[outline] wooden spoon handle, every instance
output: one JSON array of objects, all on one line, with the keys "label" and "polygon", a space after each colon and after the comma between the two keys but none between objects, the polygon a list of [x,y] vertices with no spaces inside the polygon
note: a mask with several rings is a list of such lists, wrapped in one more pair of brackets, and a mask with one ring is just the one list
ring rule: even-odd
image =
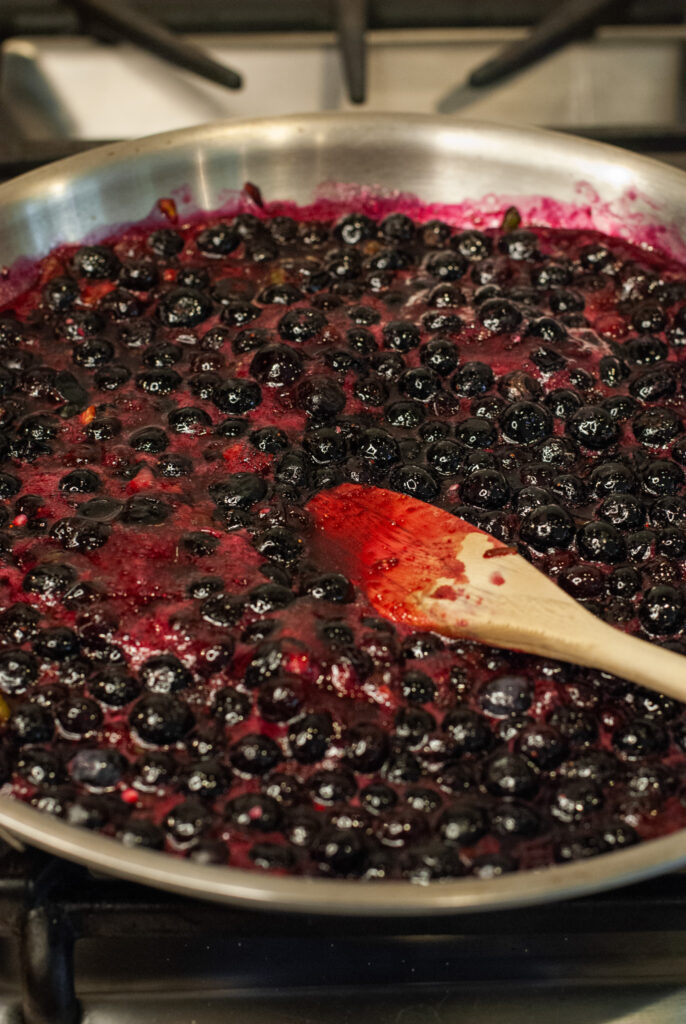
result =
[{"label": "wooden spoon handle", "polygon": [[597,668],[669,696],[686,703],[686,657],[624,633],[586,613],[584,617],[583,632],[575,630],[570,637],[557,637],[558,657],[591,668]]}]

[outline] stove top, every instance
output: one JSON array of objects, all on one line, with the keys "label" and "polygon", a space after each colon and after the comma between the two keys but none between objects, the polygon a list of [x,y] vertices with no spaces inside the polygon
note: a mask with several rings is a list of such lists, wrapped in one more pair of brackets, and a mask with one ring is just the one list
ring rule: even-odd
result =
[{"label": "stove top", "polygon": [[31,850],[21,854],[4,845],[0,850],[0,1020],[9,1024],[22,1010],[24,1024],[225,1024],[231,1013],[243,1024],[348,1024],[455,1024],[468,1018],[471,1024],[548,1024],[554,1015],[558,1024],[675,1024],[686,1012],[686,874],[677,874],[592,898],[522,910],[408,921],[337,919],[240,910],[188,900],[124,882],[93,877],[83,869]]}]

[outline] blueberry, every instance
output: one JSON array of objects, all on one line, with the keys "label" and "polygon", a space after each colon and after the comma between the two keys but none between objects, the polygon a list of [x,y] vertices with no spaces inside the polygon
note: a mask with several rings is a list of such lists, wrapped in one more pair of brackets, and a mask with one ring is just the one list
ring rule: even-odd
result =
[{"label": "blueberry", "polygon": [[651,525],[664,528],[675,527],[686,530],[686,499],[678,496],[667,496],[658,499],[650,506],[648,519]]},{"label": "blueberry", "polygon": [[197,325],[208,318],[212,312],[212,304],[209,298],[202,292],[195,288],[177,287],[168,291],[160,298],[157,308],[157,315],[162,324],[168,327],[192,327]]},{"label": "blueberry", "polygon": [[541,818],[535,809],[527,804],[514,802],[506,802],[498,805],[491,814],[491,830],[498,836],[504,839],[531,839],[539,835],[543,828]]},{"label": "blueberry", "polygon": [[303,448],[314,462],[319,465],[328,465],[342,463],[345,459],[347,454],[345,440],[341,433],[332,428],[324,427],[306,434],[303,440]]},{"label": "blueberry", "polygon": [[140,668],[140,678],[145,688],[153,693],[164,694],[169,694],[188,687],[192,681],[192,676],[188,669],[173,654],[160,654],[147,659]]},{"label": "blueberry", "polygon": [[171,515],[171,508],[162,499],[151,496],[141,495],[136,495],[126,501],[122,515],[122,521],[128,525],[141,527],[161,524]]},{"label": "blueberry", "polygon": [[527,401],[519,401],[510,405],[500,418],[503,434],[508,438],[519,443],[529,443],[538,441],[549,436],[552,430],[552,418],[550,414],[543,406]]},{"label": "blueberry", "polygon": [[114,347],[108,340],[99,337],[85,338],[72,348],[72,361],[77,365],[87,369],[95,369],[110,363],[114,356]]},{"label": "blueberry", "polygon": [[653,635],[670,635],[680,631],[686,621],[686,600],[682,591],[668,584],[662,584],[652,587],[647,591],[638,609],[639,620],[646,631]]},{"label": "blueberry", "polygon": [[460,495],[464,501],[479,508],[492,509],[499,509],[508,504],[510,496],[510,490],[506,479],[502,473],[493,469],[477,469],[464,480],[460,488]]},{"label": "blueberry", "polygon": [[75,697],[66,700],[57,706],[56,718],[64,733],[69,737],[87,737],[97,732],[102,724],[103,716],[98,704],[92,699]]},{"label": "blueberry", "polygon": [[167,834],[174,844],[181,849],[196,844],[210,824],[210,816],[205,806],[194,796],[178,804],[167,813],[164,820],[164,827]]},{"label": "blueberry", "polygon": [[328,806],[345,803],[353,797],[356,791],[356,783],[351,773],[343,769],[337,770],[320,770],[309,778],[309,789],[315,801]]},{"label": "blueberry", "polygon": [[405,429],[416,429],[423,421],[426,414],[424,408],[416,402],[412,401],[399,401],[388,404],[385,409],[385,419],[393,426]]},{"label": "blueberry", "polygon": [[577,539],[580,555],[590,561],[596,561],[608,564],[615,564],[623,560],[626,556],[626,544],[620,533],[614,526],[607,522],[588,522],[579,531]]},{"label": "blueberry", "polygon": [[484,770],[484,783],[489,792],[497,796],[529,798],[538,790],[538,780],[536,771],[522,755],[512,753],[495,753],[486,763]]},{"label": "blueberry", "polygon": [[268,737],[253,733],[245,735],[230,748],[230,758],[232,766],[240,773],[247,776],[262,776],[275,767],[283,758],[282,752],[276,742]]},{"label": "blueberry", "polygon": [[478,449],[488,448],[495,444],[497,437],[497,432],[490,420],[477,416],[473,416],[466,419],[457,424],[455,431],[456,438],[463,445],[469,448]]},{"label": "blueberry", "polygon": [[598,405],[586,405],[574,412],[567,421],[567,431],[577,442],[595,450],[603,450],[615,442],[618,433],[616,424],[612,419],[606,409]]},{"label": "blueberry", "polygon": [[241,236],[234,226],[224,223],[216,223],[199,232],[195,240],[197,247],[204,253],[211,256],[227,255],[233,252],[241,242]]},{"label": "blueberry", "polygon": [[20,744],[48,743],[52,738],[54,730],[54,722],[52,714],[48,710],[33,703],[24,703],[16,706],[13,710],[9,723],[12,734]]},{"label": "blueberry", "polygon": [[[0,636],[6,643],[22,644],[36,634],[39,620],[39,613],[29,605],[17,603],[0,612]],[[66,581],[61,577],[65,590],[76,575],[70,567],[61,566],[62,571],[72,573]],[[47,582],[51,585],[48,592],[55,592],[52,586],[53,578],[49,574],[40,581],[43,585]],[[27,590],[26,582],[30,573],[24,578],[23,589]],[[44,590],[36,590],[41,594]]]},{"label": "blueberry", "polygon": [[311,851],[313,859],[322,874],[336,876],[351,876],[356,877],[362,874],[367,860],[367,847],[364,839],[357,830],[341,830],[331,827],[322,831],[315,843]]},{"label": "blueberry", "polygon": [[506,299],[496,297],[487,300],[480,305],[478,311],[478,319],[487,330],[493,334],[499,334],[510,333],[516,330],[522,322],[521,314],[515,305]]},{"label": "blueberry", "polygon": [[64,781],[64,767],[61,761],[53,752],[39,748],[29,748],[20,752],[15,761],[15,772],[31,785],[39,789],[44,789],[57,786]]},{"label": "blueberry", "polygon": [[440,389],[440,381],[438,375],[431,369],[425,366],[407,370],[401,376],[398,382],[399,391],[408,398],[422,402],[426,402],[433,398]]},{"label": "blueberry", "polygon": [[380,229],[383,236],[393,242],[409,242],[414,240],[417,228],[410,217],[401,213],[395,213],[389,215],[381,222]]},{"label": "blueberry", "polygon": [[110,279],[116,276],[119,266],[119,262],[115,254],[109,247],[103,245],[81,246],[75,254],[73,260],[73,265],[77,275],[92,279]]},{"label": "blueberry", "polygon": [[354,592],[349,580],[341,574],[335,573],[319,574],[307,582],[305,592],[316,600],[337,603],[348,603],[354,599]]},{"label": "blueberry", "polygon": [[474,711],[458,708],[447,713],[442,724],[442,729],[451,739],[456,754],[470,754],[479,753],[489,749],[492,739],[492,733],[485,719]]},{"label": "blueberry", "polygon": [[239,691],[232,687],[224,687],[216,692],[214,699],[213,713],[216,718],[228,727],[232,727],[244,720],[249,716],[252,704],[251,699],[248,695]]},{"label": "blueberry", "polygon": [[96,791],[111,790],[117,785],[127,768],[127,762],[123,755],[117,751],[113,750],[87,749],[78,750],[69,764],[69,772],[73,781]]},{"label": "blueberry", "polygon": [[299,762],[305,764],[313,764],[323,759],[328,749],[333,733],[333,724],[330,716],[326,713],[311,713],[298,719],[291,724],[288,734],[289,744],[292,757]]},{"label": "blueberry", "polygon": [[452,249],[431,252],[425,262],[425,269],[432,276],[444,282],[451,282],[460,279],[464,274],[467,268],[467,261],[462,254]]},{"label": "blueberry", "polygon": [[634,721],[615,730],[612,737],[612,744],[616,751],[625,759],[630,761],[653,755],[662,754],[668,747],[668,737],[663,727],[657,723],[646,719],[635,719]]},{"label": "blueberry", "polygon": [[360,242],[367,240],[373,237],[376,229],[376,224],[370,218],[363,214],[357,213],[350,213],[341,218],[334,227],[334,235],[341,241],[349,245],[355,245]]},{"label": "blueberry", "polygon": [[647,366],[666,360],[669,350],[665,342],[649,335],[646,335],[631,339],[622,346],[622,355],[631,362],[640,366]]},{"label": "blueberry", "polygon": [[515,750],[538,768],[544,771],[548,771],[556,767],[562,760],[566,752],[567,746],[564,738],[551,725],[532,725],[523,730],[516,739]]},{"label": "blueberry", "polygon": [[304,342],[310,340],[322,331],[327,326],[327,319],[321,311],[309,308],[300,308],[290,310],[282,316],[278,323],[277,328],[280,337],[286,341],[297,342]]},{"label": "blueberry", "polygon": [[443,440],[431,445],[427,452],[427,460],[432,470],[442,477],[454,476],[458,473],[463,461],[463,450],[455,441]]},{"label": "blueberry", "polygon": [[333,380],[322,377],[310,377],[298,384],[297,395],[298,404],[314,421],[323,422],[330,421],[344,409],[346,402],[346,396],[344,392]]},{"label": "blueberry", "polygon": [[635,417],[632,422],[632,429],[637,440],[646,446],[659,447],[666,445],[684,429],[681,420],[673,410],[668,408],[653,408],[644,410]]},{"label": "blueberry", "polygon": [[130,370],[126,367],[118,365],[104,368],[98,369],[94,376],[94,382],[97,388],[104,390],[116,390],[125,384],[129,380],[131,375]]},{"label": "blueberry", "polygon": [[140,698],[133,707],[129,716],[129,723],[132,729],[144,742],[154,746],[165,746],[179,742],[192,729],[193,719],[188,707],[175,697],[163,694],[149,694]]},{"label": "blueberry", "polygon": [[50,628],[39,630],[32,642],[35,653],[40,657],[60,661],[78,653],[80,644],[78,638],[73,630],[62,626],[56,626]]},{"label": "blueberry", "polygon": [[530,706],[533,699],[533,689],[531,684],[524,676],[504,675],[491,680],[482,687],[478,696],[479,705],[486,714],[498,718],[502,718],[526,712]]},{"label": "blueberry", "polygon": [[643,371],[632,380],[629,387],[630,394],[638,400],[645,403],[654,402],[673,397],[677,390],[677,377],[674,371],[674,365],[670,363],[662,365]]},{"label": "blueberry", "polygon": [[413,322],[400,320],[398,321],[391,321],[384,326],[382,331],[385,347],[400,352],[408,352],[418,347],[420,343],[420,332],[418,327]]},{"label": "blueberry", "polygon": [[404,673],[401,680],[401,689],[404,699],[413,704],[421,704],[430,703],[434,701],[436,694],[436,686],[428,675],[418,670],[409,670]]},{"label": "blueberry", "polygon": [[372,723],[359,723],[348,730],[344,736],[344,761],[349,767],[358,772],[369,774],[374,772],[381,768],[387,756],[388,750],[388,737],[381,727]]},{"label": "blueberry", "polygon": [[574,523],[570,515],[560,505],[548,504],[537,507],[527,514],[521,523],[520,532],[521,539],[536,550],[543,552],[567,548],[574,537]]},{"label": "blueberry", "polygon": [[441,839],[447,843],[463,846],[472,846],[488,831],[488,819],[485,807],[475,802],[464,800],[450,805],[440,816],[437,823],[438,831]]},{"label": "blueberry", "polygon": [[650,495],[659,496],[669,496],[677,494],[684,481],[684,473],[680,466],[669,460],[659,459],[649,462],[642,474],[643,490]]},{"label": "blueberry", "polygon": [[177,453],[169,453],[164,455],[158,460],[157,465],[159,472],[163,477],[170,478],[177,478],[191,475],[192,469],[192,463],[188,457]]},{"label": "blueberry", "polygon": [[381,814],[393,808],[398,803],[398,797],[394,790],[388,786],[382,783],[372,783],[360,791],[359,796],[361,804],[364,808],[374,814]]},{"label": "blueberry", "polygon": [[[168,368],[144,371],[136,375],[136,386],[149,394],[162,396],[167,395],[179,388],[182,382],[182,378],[175,370]],[[95,420],[90,424],[91,428],[96,421]]]},{"label": "blueberry", "polygon": [[459,396],[470,397],[483,394],[492,387],[494,380],[493,370],[486,364],[476,361],[471,361],[464,364],[459,368],[451,379],[452,388]]},{"label": "blueberry", "polygon": [[447,312],[443,310],[431,310],[422,316],[422,327],[428,332],[444,332],[447,334],[457,335],[462,331],[463,323],[459,316],[452,312]]},{"label": "blueberry", "polygon": [[0,689],[5,693],[13,695],[22,693],[37,679],[38,667],[35,658],[30,654],[20,649],[13,650],[11,649],[0,652]]},{"label": "blueberry", "polygon": [[398,467],[392,471],[389,480],[389,484],[392,489],[423,501],[432,501],[440,494],[440,486],[434,475],[429,471],[420,466],[408,464]]},{"label": "blueberry", "polygon": [[107,706],[116,707],[122,707],[128,704],[140,694],[141,687],[137,679],[130,675],[125,666],[121,665],[107,665],[94,676],[89,683],[89,690],[92,696]]}]

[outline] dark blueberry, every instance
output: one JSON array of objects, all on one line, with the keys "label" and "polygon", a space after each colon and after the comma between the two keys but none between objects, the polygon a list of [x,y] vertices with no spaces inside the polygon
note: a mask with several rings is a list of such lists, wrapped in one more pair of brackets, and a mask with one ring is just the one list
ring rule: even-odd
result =
[{"label": "dark blueberry", "polygon": [[442,724],[443,731],[447,733],[453,742],[455,754],[474,753],[479,753],[486,750],[490,747],[492,739],[491,731],[485,719],[474,711],[458,708],[446,714]]},{"label": "dark blueberry", "polygon": [[96,387],[102,390],[116,390],[123,385],[129,380],[131,375],[130,370],[126,367],[117,365],[99,369],[95,372],[94,379]]},{"label": "dark blueberry", "polygon": [[552,727],[548,725],[533,725],[528,727],[519,734],[515,743],[516,751],[537,767],[545,771],[549,770],[557,766],[562,760],[566,752],[567,746],[564,738]]},{"label": "dark blueberry", "polygon": [[407,370],[400,377],[398,383],[399,390],[408,398],[422,402],[427,402],[436,395],[440,388],[440,381],[438,375],[432,370],[425,366]]},{"label": "dark blueberry", "polygon": [[163,477],[172,478],[176,478],[190,475],[192,471],[192,463],[188,457],[177,453],[169,453],[164,455],[158,460],[157,465],[160,473]]},{"label": "dark blueberry", "polygon": [[11,695],[23,693],[37,678],[38,670],[36,660],[31,654],[20,649],[8,649],[0,652],[0,690]]},{"label": "dark blueberry", "polygon": [[[552,349],[544,346],[531,350],[530,357],[533,363],[540,369],[542,373],[554,373],[563,369],[566,364],[566,360],[559,353]],[[555,324],[561,333],[564,329],[558,326],[555,321],[545,318],[537,322],[537,326],[545,323]],[[552,337],[553,331],[549,327],[546,334],[547,340],[556,340]]]},{"label": "dark blueberry", "polygon": [[108,340],[98,337],[93,337],[82,340],[72,348],[72,359],[75,364],[86,369],[95,369],[111,362],[114,355],[114,347]]},{"label": "dark blueberry", "polygon": [[228,727],[231,728],[247,718],[251,712],[252,702],[250,697],[232,687],[225,687],[217,691],[214,700],[213,713],[216,718]]},{"label": "dark blueberry", "polygon": [[267,485],[261,477],[251,473],[237,473],[219,480],[209,486],[209,495],[219,508],[240,508],[247,509],[263,499],[267,493]]},{"label": "dark blueberry", "polygon": [[115,254],[109,247],[101,245],[79,247],[73,259],[73,265],[77,275],[92,279],[106,279],[115,277],[119,267],[119,262]]},{"label": "dark blueberry", "polygon": [[675,527],[686,530],[686,499],[676,496],[667,496],[657,499],[649,508],[649,520],[651,525],[664,528]]},{"label": "dark blueberry", "polygon": [[176,805],[164,818],[164,827],[168,836],[177,847],[184,848],[196,844],[210,824],[210,816],[204,805],[197,798],[192,797]]},{"label": "dark blueberry", "polygon": [[249,425],[249,421],[245,418],[230,416],[220,422],[216,427],[214,431],[215,435],[226,440],[232,440],[245,434]]},{"label": "dark blueberry", "polygon": [[632,380],[629,389],[632,396],[638,400],[645,403],[654,402],[675,396],[677,389],[677,377],[672,363],[645,370]]},{"label": "dark blueberry", "polygon": [[369,361],[371,369],[375,374],[388,382],[396,381],[405,368],[405,363],[402,356],[396,352],[381,352],[373,355]]},{"label": "dark blueberry", "polygon": [[319,333],[326,327],[327,319],[321,311],[309,308],[297,308],[289,311],[282,316],[278,323],[277,327],[280,337],[286,341],[297,342],[304,342],[309,340]]},{"label": "dark blueberry", "polygon": [[283,754],[275,741],[266,736],[252,733],[245,735],[230,748],[230,759],[233,766],[237,771],[246,776],[262,776],[275,767],[283,758]]},{"label": "dark blueberry", "polygon": [[653,408],[644,410],[633,419],[632,426],[634,434],[637,440],[646,446],[659,447],[666,445],[684,429],[681,420],[672,409],[664,408]]},{"label": "dark blueberry", "polygon": [[252,589],[248,594],[247,603],[248,607],[258,615],[266,615],[273,611],[284,609],[293,602],[295,596],[290,588],[274,582],[267,582]]},{"label": "dark blueberry", "polygon": [[85,737],[96,733],[102,724],[103,717],[102,712],[97,703],[93,699],[76,697],[63,701],[56,709],[56,719],[67,737]]},{"label": "dark blueberry", "polygon": [[377,351],[378,347],[372,332],[363,327],[358,327],[347,331],[346,336],[347,345],[352,351],[361,355],[369,355]]},{"label": "dark blueberry", "polygon": [[30,748],[20,752],[15,761],[15,771],[31,785],[41,789],[57,786],[64,781],[65,774],[62,762],[53,752],[39,748]]},{"label": "dark blueberry", "polygon": [[662,726],[655,722],[648,719],[635,719],[634,721],[615,730],[612,739],[613,748],[626,760],[634,760],[663,753],[667,749],[668,743],[667,734]]},{"label": "dark blueberry", "polygon": [[680,488],[684,483],[684,473],[680,466],[670,460],[660,459],[651,461],[644,470],[642,475],[643,489],[646,493],[656,496],[669,496],[677,494]]},{"label": "dark blueberry", "polygon": [[497,796],[502,796],[527,798],[533,795],[538,788],[537,772],[523,756],[515,753],[497,753],[486,762],[484,773],[484,783],[489,792]]},{"label": "dark blueberry", "polygon": [[596,561],[608,564],[615,564],[623,560],[626,556],[626,544],[621,534],[614,526],[607,522],[588,522],[579,531],[577,539],[580,555],[590,561]]},{"label": "dark blueberry", "polygon": [[629,374],[629,369],[627,365],[623,360],[616,356],[603,356],[600,361],[598,369],[600,380],[609,387],[618,387]]},{"label": "dark blueberry", "polygon": [[370,407],[378,407],[383,405],[387,401],[389,394],[387,387],[382,381],[376,381],[369,379],[356,381],[353,390],[354,396],[364,405]]},{"label": "dark blueberry", "polygon": [[47,282],[42,291],[43,300],[53,312],[64,312],[72,307],[79,296],[79,288],[77,283],[71,278],[63,276],[56,276]]},{"label": "dark blueberry", "polygon": [[307,433],[303,440],[303,448],[314,462],[319,465],[328,465],[342,463],[346,457],[346,446],[344,436],[333,428],[324,427]]},{"label": "dark blueberry", "polygon": [[130,675],[125,666],[119,665],[107,665],[95,675],[88,685],[90,693],[99,701],[111,707],[122,707],[128,704],[140,694],[141,686],[137,679]]},{"label": "dark blueberry", "polygon": [[129,725],[142,741],[154,746],[164,746],[180,742],[193,726],[193,718],[186,705],[173,696],[161,694],[150,694],[142,697],[136,702],[129,715]]},{"label": "dark blueberry", "polygon": [[397,321],[391,321],[384,326],[382,331],[385,347],[400,352],[408,352],[418,347],[420,343],[421,337],[419,328],[410,321],[399,320]]},{"label": "dark blueberry", "polygon": [[204,253],[211,256],[227,255],[233,252],[239,245],[241,241],[241,235],[235,226],[220,222],[204,228],[196,237],[195,241],[198,248]]},{"label": "dark blueberry", "polygon": [[541,833],[543,825],[538,814],[530,805],[514,802],[507,802],[497,806],[491,815],[491,830],[498,836],[505,839],[532,839]]},{"label": "dark blueberry", "polygon": [[162,849],[164,844],[164,835],[161,828],[150,821],[143,819],[130,819],[117,833],[117,839],[125,846],[136,849]]},{"label": "dark blueberry", "polygon": [[120,752],[113,750],[87,749],[79,749],[69,764],[70,775],[73,781],[99,791],[113,789],[122,777],[127,767],[127,761]]},{"label": "dark blueberry", "polygon": [[4,472],[0,472],[0,499],[8,499],[18,494],[21,489],[22,483],[20,479],[11,473]]},{"label": "dark blueberry", "polygon": [[132,434],[129,440],[130,446],[135,450],[150,453],[158,453],[163,451],[168,447],[169,441],[167,434],[160,428],[151,426],[140,429]]},{"label": "dark blueberry", "polygon": [[409,242],[414,240],[417,228],[410,217],[402,213],[394,213],[389,215],[382,221],[380,226],[381,234],[387,239],[394,242]]},{"label": "dark blueberry", "polygon": [[192,676],[188,669],[173,654],[160,654],[147,659],[140,668],[140,678],[146,689],[154,693],[163,694],[169,694],[188,687],[192,681]]},{"label": "dark blueberry", "polygon": [[92,441],[102,441],[111,439],[121,433],[122,426],[121,422],[118,418],[111,416],[96,417],[86,425],[84,432],[87,438]]},{"label": "dark blueberry", "polygon": [[686,556],[686,535],[682,530],[672,527],[662,530],[658,536],[657,543],[657,550],[658,554],[673,558],[680,559]]},{"label": "dark blueberry", "polygon": [[142,360],[145,365],[153,369],[157,369],[174,365],[182,359],[183,353],[179,346],[168,343],[158,343],[147,348],[143,355]]},{"label": "dark blueberry", "polygon": [[644,525],[646,517],[644,506],[640,500],[629,494],[614,493],[604,498],[598,507],[598,515],[604,520],[621,529],[635,529]]},{"label": "dark blueberry", "polygon": [[522,315],[513,303],[505,299],[499,298],[492,298],[482,303],[478,310],[478,318],[482,325],[493,334],[511,333],[518,328],[522,320]]},{"label": "dark blueberry", "polygon": [[584,779],[566,779],[554,791],[550,807],[550,813],[556,819],[566,824],[581,820],[601,807],[604,802],[601,789],[591,781]]},{"label": "dark blueberry", "polygon": [[346,396],[344,392],[335,381],[322,377],[310,377],[298,384],[297,393],[298,406],[317,422],[329,421],[344,409],[346,402]]},{"label": "dark blueberry", "polygon": [[200,798],[213,800],[227,789],[229,782],[226,771],[218,762],[208,759],[204,759],[187,765],[179,774],[179,786],[182,791],[192,796],[196,796]]},{"label": "dark blueberry", "polygon": [[587,504],[588,498],[588,490],[585,481],[571,473],[566,473],[556,476],[552,484],[552,492],[554,497],[560,500],[561,504],[576,507]]},{"label": "dark blueberry", "polygon": [[60,661],[78,653],[80,644],[75,632],[67,627],[55,626],[47,629],[40,630],[32,640],[32,645],[36,654],[40,657]]},{"label": "dark blueberry", "polygon": [[665,360],[668,355],[668,347],[662,340],[648,335],[631,339],[622,346],[622,355],[631,362],[641,366],[648,366]]},{"label": "dark blueberry", "polygon": [[116,321],[125,320],[136,318],[142,313],[143,304],[134,293],[124,288],[114,288],[103,297],[99,304],[99,309]]},{"label": "dark blueberry", "polygon": [[93,493],[100,489],[101,483],[99,476],[92,470],[86,468],[73,470],[61,478],[59,482],[59,487],[61,491],[76,493]]},{"label": "dark blueberry", "polygon": [[420,466],[410,464],[398,467],[392,471],[389,480],[389,485],[392,489],[423,501],[433,501],[440,492],[440,486],[434,475],[429,471]]},{"label": "dark blueberry", "polygon": [[354,795],[357,788],[353,775],[344,769],[336,770],[320,770],[310,777],[308,787],[315,802],[329,806],[335,804],[347,803]]},{"label": "dark blueberry", "polygon": [[282,676],[264,682],[259,688],[257,698],[257,705],[261,715],[266,720],[272,722],[286,722],[292,720],[301,708],[303,700],[302,686],[296,677]]},{"label": "dark blueberry", "polygon": [[[31,605],[17,603],[0,612],[0,636],[6,643],[22,644],[36,634],[39,620],[39,614]],[[66,589],[76,576],[71,567],[50,565],[43,567],[43,576],[40,581],[40,589],[33,591],[40,593],[54,593]],[[55,568],[59,568],[63,573],[57,575],[57,586],[54,585],[55,579],[50,572]],[[23,580],[23,590],[32,590],[32,586],[27,586],[27,581],[31,576],[30,572]],[[31,578],[31,583],[39,583],[35,576]],[[47,583],[47,590],[42,589]],[[30,571],[34,574],[39,570]]]},{"label": "dark blueberry", "polygon": [[170,506],[160,499],[150,496],[136,495],[126,501],[122,515],[122,521],[128,525],[137,526],[149,526],[161,524],[167,519],[171,512]]},{"label": "dark blueberry", "polygon": [[223,413],[243,414],[257,407],[262,402],[262,394],[259,385],[253,381],[241,378],[231,378],[223,381],[213,392],[212,400],[216,407]]},{"label": "dark blueberry", "polygon": [[445,648],[443,642],[436,634],[430,633],[422,633],[418,632],[410,635],[403,644],[402,652],[405,659],[411,659],[422,660],[440,652]]},{"label": "dark blueberry", "polygon": [[504,718],[526,712],[530,706],[533,699],[533,688],[531,682],[524,677],[515,675],[504,675],[491,680],[483,686],[478,695],[478,702],[484,712],[488,715],[498,718]]},{"label": "dark blueberry", "polygon": [[493,247],[492,241],[489,236],[475,229],[471,229],[460,233],[454,237],[451,244],[455,248],[468,260],[472,262],[477,262],[486,258],[491,255]]},{"label": "dark blueberry", "polygon": [[623,463],[610,461],[596,464],[589,477],[589,481],[594,497],[601,499],[610,494],[619,492],[624,493],[631,493],[636,489],[637,483],[636,478],[632,470]]},{"label": "dark blueberry", "polygon": [[565,591],[577,599],[587,599],[597,597],[602,594],[604,585],[604,577],[600,569],[594,566],[582,565],[575,565],[564,568],[558,575],[558,583]]},{"label": "dark blueberry", "polygon": [[147,237],[147,245],[155,254],[165,259],[170,259],[182,251],[184,244],[183,237],[174,230],[167,228],[163,228],[154,231]]},{"label": "dark blueberry", "polygon": [[671,635],[682,629],[686,620],[686,600],[682,591],[668,584],[662,584],[652,587],[647,591],[638,609],[639,619],[646,631],[654,635]]},{"label": "dark blueberry", "polygon": [[428,332],[444,332],[447,334],[457,335],[462,331],[463,323],[459,316],[452,312],[447,312],[443,310],[433,310],[426,313],[422,318],[422,326]]},{"label": "dark blueberry", "polygon": [[457,424],[455,431],[456,438],[464,446],[474,449],[490,448],[497,441],[497,432],[490,420],[482,417],[474,416],[466,419]]},{"label": "dark blueberry", "polygon": [[54,730],[54,724],[53,715],[46,709],[34,703],[26,703],[15,706],[9,723],[11,731],[20,744],[48,743],[52,738]]},{"label": "dark blueberry", "polygon": [[452,804],[445,809],[439,818],[437,824],[439,834],[442,840],[448,843],[463,846],[473,846],[488,830],[488,817],[485,807],[475,802],[464,800]]},{"label": "dark blueberry", "polygon": [[443,477],[449,477],[457,474],[463,461],[463,450],[455,441],[443,440],[431,445],[427,452],[427,460],[433,471]]},{"label": "dark blueberry", "polygon": [[544,552],[567,548],[573,539],[575,530],[573,520],[569,513],[558,505],[548,504],[536,508],[529,512],[521,523],[520,536],[523,541],[538,551]]},{"label": "dark blueberry", "polygon": [[360,835],[359,830],[342,830],[335,827],[330,827],[321,832],[314,845],[311,852],[312,857],[322,874],[336,876],[350,876],[357,877],[363,873],[367,859],[367,848],[364,837]]},{"label": "dark blueberry", "polygon": [[242,617],[244,610],[244,604],[242,599],[222,593],[217,593],[204,600],[200,608],[200,613],[205,622],[221,628],[227,628],[235,625]]},{"label": "dark blueberry", "polygon": [[501,508],[509,503],[510,490],[506,479],[502,473],[493,469],[478,469],[471,473],[463,482],[460,489],[460,495],[464,501],[479,508],[494,509]]},{"label": "dark blueberry", "polygon": [[178,287],[168,291],[160,298],[157,308],[157,315],[162,324],[168,327],[193,327],[207,319],[212,314],[212,303],[206,294],[194,288]]},{"label": "dark blueberry", "polygon": [[427,272],[432,276],[444,282],[456,281],[463,276],[467,268],[467,260],[458,252],[453,249],[434,251],[427,258],[424,265]]},{"label": "dark blueberry", "polygon": [[307,582],[305,592],[310,596],[319,601],[325,601],[337,603],[348,603],[354,599],[354,592],[350,582],[346,577],[338,573],[319,574]]},{"label": "dark blueberry", "polygon": [[471,397],[483,394],[492,387],[494,380],[493,370],[487,364],[477,361],[470,361],[460,366],[450,381],[453,389],[458,395],[465,397]]},{"label": "dark blueberry", "polygon": [[326,713],[313,713],[301,717],[291,724],[288,734],[289,744],[292,757],[299,762],[305,764],[313,764],[323,759],[328,749],[333,732],[333,724],[330,716]]},{"label": "dark blueberry", "polygon": [[66,519],[58,519],[51,528],[50,535],[68,551],[94,551],[101,547],[108,542],[111,532],[110,526],[102,522],[98,522],[79,516],[73,516]]},{"label": "dark blueberry", "polygon": [[334,227],[334,234],[336,238],[348,245],[355,245],[361,241],[367,240],[373,237],[376,231],[376,226],[375,222],[365,215],[360,213],[350,213],[341,218]]},{"label": "dark blueberry", "polygon": [[178,389],[182,382],[180,375],[174,369],[165,368],[156,370],[148,370],[138,374],[136,377],[136,385],[142,390],[152,395],[167,395]]},{"label": "dark blueberry", "polygon": [[430,703],[434,701],[436,694],[436,687],[430,677],[424,673],[417,670],[409,670],[403,674],[401,682],[401,689],[404,699],[413,704],[419,704]]},{"label": "dark blueberry", "polygon": [[349,767],[358,772],[367,774],[372,773],[380,769],[386,759],[388,752],[388,739],[384,730],[379,726],[373,723],[360,723],[348,729],[344,737],[344,761]]},{"label": "dark blueberry", "polygon": [[538,246],[538,241],[535,233],[525,229],[515,229],[501,236],[498,240],[498,249],[511,259],[519,261],[524,260],[533,260],[539,257]]},{"label": "dark blueberry", "polygon": [[415,429],[422,423],[426,415],[423,407],[415,401],[397,401],[386,406],[384,415],[387,422],[396,427],[407,429]]},{"label": "dark blueberry", "polygon": [[645,561],[653,556],[656,542],[656,534],[651,530],[647,529],[637,530],[626,535],[626,545],[627,557],[634,562],[640,562]]},{"label": "dark blueberry", "polygon": [[391,809],[397,804],[398,798],[394,790],[382,783],[372,783],[360,791],[359,796],[362,806],[367,810],[374,814],[382,814]]},{"label": "dark blueberry", "polygon": [[552,418],[550,414],[543,406],[527,401],[519,401],[510,405],[501,417],[501,424],[504,435],[511,440],[520,443],[531,443],[548,437],[552,431]]},{"label": "dark blueberry", "polygon": [[606,409],[598,405],[583,406],[571,415],[567,422],[567,431],[578,443],[595,450],[603,450],[616,441],[618,432],[616,423],[610,416]]}]

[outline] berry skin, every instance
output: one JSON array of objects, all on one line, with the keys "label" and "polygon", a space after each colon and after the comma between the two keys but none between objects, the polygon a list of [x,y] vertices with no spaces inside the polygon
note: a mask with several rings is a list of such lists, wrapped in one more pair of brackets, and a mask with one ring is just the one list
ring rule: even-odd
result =
[{"label": "berry skin", "polygon": [[193,722],[192,716],[188,708],[176,698],[168,695],[153,694],[141,697],[134,705],[128,718],[132,729],[146,744],[153,746],[166,746],[180,741],[191,729]]}]

